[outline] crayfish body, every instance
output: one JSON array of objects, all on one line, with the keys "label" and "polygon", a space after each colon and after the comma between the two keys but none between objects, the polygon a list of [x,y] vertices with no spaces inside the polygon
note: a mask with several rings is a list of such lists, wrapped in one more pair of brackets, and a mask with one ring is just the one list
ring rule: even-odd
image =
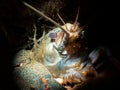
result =
[{"label": "crayfish body", "polygon": [[[22,90],[64,90],[69,88],[70,86],[71,90],[75,90],[74,87],[79,84],[85,83],[90,80],[98,78],[104,76],[104,74],[99,74],[97,71],[99,65],[105,61],[102,59],[98,59],[103,55],[99,52],[103,52],[105,53],[105,57],[109,57],[110,55],[108,51],[104,48],[99,48],[95,50],[94,50],[89,54],[88,54],[86,46],[80,35],[83,30],[83,28],[79,26],[77,22],[79,14],[79,10],[75,21],[73,24],[67,23],[65,25],[65,23],[60,16],[61,15],[58,15],[64,25],[62,26],[57,23],[50,18],[45,15],[30,5],[24,2],[25,5],[38,13],[42,16],[56,25],[57,27],[42,36],[37,43],[37,44],[34,43],[35,48],[34,46],[31,50],[23,50],[16,55],[15,62],[14,66],[18,66],[14,68],[15,79]],[[98,64],[95,63],[99,60]],[[104,58],[107,59],[109,58]]]}]

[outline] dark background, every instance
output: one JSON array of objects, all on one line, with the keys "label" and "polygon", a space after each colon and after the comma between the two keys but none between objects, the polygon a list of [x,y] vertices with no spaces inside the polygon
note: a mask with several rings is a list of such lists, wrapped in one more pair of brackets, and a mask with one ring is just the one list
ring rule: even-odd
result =
[{"label": "dark background", "polygon": [[[119,53],[120,49],[119,38],[119,27],[118,23],[119,23],[118,17],[119,9],[116,1],[108,1],[108,2],[104,0],[62,0],[64,3],[63,7],[61,11],[66,21],[74,21],[75,15],[76,17],[77,8],[80,7],[80,11],[79,20],[81,25],[86,25],[86,32],[85,34],[88,41],[89,52],[90,51],[99,46],[104,46],[110,49],[110,50],[112,54],[116,59],[120,60],[120,56]],[[31,14],[31,11],[27,9],[26,8],[21,2],[20,0],[3,0],[1,1],[0,2],[0,90],[17,90],[15,85],[13,84],[12,73],[13,70],[12,65],[13,58],[16,52],[21,49],[21,47],[25,45],[26,44],[28,39],[27,35],[31,35],[30,31],[27,30],[32,30],[31,27],[32,23],[39,17],[33,12]],[[101,88],[109,87],[114,89],[119,87],[118,83],[117,85],[117,80],[119,84],[119,77],[114,77],[107,82],[97,86],[88,86],[87,89],[88,90],[94,89],[90,87],[96,87],[94,88],[96,89]],[[28,2],[33,5],[35,5],[38,7],[37,3],[41,5],[46,1],[49,1],[47,0],[25,0]],[[109,84],[106,83],[110,82],[109,83]],[[68,20],[71,19],[73,20]]]}]

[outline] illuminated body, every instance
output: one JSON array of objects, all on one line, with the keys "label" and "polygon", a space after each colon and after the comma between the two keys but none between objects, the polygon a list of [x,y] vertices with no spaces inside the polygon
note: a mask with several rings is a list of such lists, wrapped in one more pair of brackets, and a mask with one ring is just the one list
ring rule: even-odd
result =
[{"label": "illuminated body", "polygon": [[47,90],[45,89],[52,90],[65,90],[64,84],[70,83],[75,84],[80,84],[85,82],[91,79],[97,78],[101,76],[105,76],[102,74],[98,74],[97,69],[96,67],[102,63],[104,59],[100,59],[100,61],[98,64],[94,65],[101,56],[101,52],[104,52],[106,57],[110,57],[109,51],[108,51],[104,48],[99,48],[95,50],[93,50],[89,55],[88,53],[85,45],[81,38],[81,33],[83,30],[83,28],[79,26],[77,22],[79,13],[79,9],[78,12],[75,22],[73,24],[69,23],[65,23],[59,15],[57,16],[60,18],[64,25],[60,25],[30,5],[24,2],[23,1],[24,4],[42,16],[56,25],[56,28],[55,28],[42,36],[39,40],[39,43],[38,40],[34,41],[34,47],[30,50],[23,50],[19,53],[17,55],[15,58],[14,64],[15,68],[14,72],[16,81],[22,90]]}]

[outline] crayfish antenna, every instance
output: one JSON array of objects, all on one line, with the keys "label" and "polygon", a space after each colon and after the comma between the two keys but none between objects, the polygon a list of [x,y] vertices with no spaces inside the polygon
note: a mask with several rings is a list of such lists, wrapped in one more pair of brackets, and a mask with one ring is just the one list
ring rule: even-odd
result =
[{"label": "crayfish antenna", "polygon": [[69,31],[67,27],[67,26],[62,18],[59,14],[57,14],[59,18],[65,26],[66,30]]},{"label": "crayfish antenna", "polygon": [[76,17],[74,24],[74,31],[75,29],[78,30],[76,28],[79,15],[79,7],[78,10]]},{"label": "crayfish antenna", "polygon": [[28,7],[43,17],[51,22],[55,25],[62,29],[64,32],[65,30],[65,34],[66,32],[69,36],[69,32],[65,29],[59,24],[55,21],[49,17],[47,16],[43,13],[35,8],[29,4],[23,1],[22,3],[26,6]]}]

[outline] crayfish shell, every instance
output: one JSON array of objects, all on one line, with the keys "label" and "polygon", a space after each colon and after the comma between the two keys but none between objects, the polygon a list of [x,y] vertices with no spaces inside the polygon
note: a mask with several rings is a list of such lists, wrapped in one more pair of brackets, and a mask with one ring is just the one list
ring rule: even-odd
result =
[{"label": "crayfish shell", "polygon": [[[64,87],[55,81],[52,77],[50,73],[46,67],[40,63],[36,61],[32,60],[34,61],[31,61],[27,60],[31,58],[26,56],[29,56],[27,55],[31,53],[31,51],[23,50],[19,52],[16,56],[15,61],[17,65],[15,68],[14,69],[14,73],[13,71],[14,77],[15,82],[20,90],[45,90],[44,87],[45,89],[44,84],[45,84],[42,80],[43,78],[47,79],[47,86],[48,90],[54,90],[58,89],[59,90],[64,90]],[[18,64],[19,64],[21,65],[18,66]],[[55,87],[56,89],[54,89]]]}]

